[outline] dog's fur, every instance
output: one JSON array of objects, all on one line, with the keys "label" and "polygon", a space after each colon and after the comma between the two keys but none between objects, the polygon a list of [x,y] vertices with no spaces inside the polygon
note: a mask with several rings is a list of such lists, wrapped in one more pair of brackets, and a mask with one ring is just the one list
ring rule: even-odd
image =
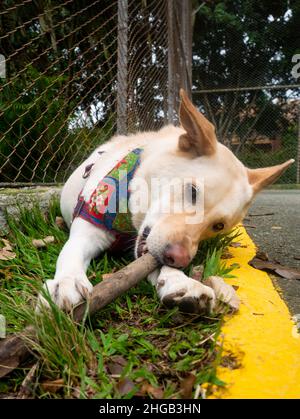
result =
[{"label": "dog's fur", "polygon": [[[138,178],[143,178],[149,185],[153,177],[171,179],[175,177],[190,178],[196,180],[200,178],[204,186],[204,217],[202,222],[190,224],[186,222],[187,213],[160,213],[160,205],[165,196],[152,197],[146,209],[132,215],[132,222],[137,231],[136,248],[136,256],[141,246],[164,263],[166,250],[171,248],[171,267],[164,265],[148,277],[156,288],[161,300],[175,303],[187,307],[192,300],[201,309],[206,305],[213,308],[215,296],[212,289],[186,276],[176,268],[181,265],[186,266],[195,255],[201,241],[216,235],[216,227],[224,226],[222,232],[228,231],[243,219],[254,197],[262,188],[275,181],[294,160],[290,160],[278,166],[254,170],[246,168],[229,149],[217,141],[214,127],[191,103],[185,92],[181,90],[180,122],[182,127],[167,126],[157,132],[140,133],[129,136],[117,136],[95,150],[92,154],[71,176],[64,186],[61,197],[61,209],[63,217],[70,228],[70,236],[59,256],[54,280],[47,281],[46,285],[53,300],[60,308],[69,309],[92,293],[92,287],[86,275],[87,268],[91,260],[109,247],[113,241],[113,235],[77,217],[72,223],[72,216],[80,190],[87,201],[100,180],[113,168],[115,164],[130,151],[138,147],[143,148],[140,165],[135,174],[132,183]],[[86,165],[95,164],[88,179],[82,177]],[[146,239],[143,233],[146,227],[150,232]],[[134,187],[129,200],[135,200]],[[42,297],[41,302],[46,303]]]}]

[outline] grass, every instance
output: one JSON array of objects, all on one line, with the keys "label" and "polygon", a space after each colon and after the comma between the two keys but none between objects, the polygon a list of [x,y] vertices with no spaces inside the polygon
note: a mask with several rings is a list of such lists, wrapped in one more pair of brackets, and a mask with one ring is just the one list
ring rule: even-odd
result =
[{"label": "grass", "polygon": [[[196,390],[199,395],[199,385],[221,384],[216,375],[216,369],[221,357],[221,348],[217,340],[222,322],[222,316],[202,317],[180,313],[177,308],[170,310],[161,305],[151,284],[144,281],[82,324],[75,324],[70,316],[62,312],[53,303],[50,310],[37,317],[34,311],[36,296],[44,281],[53,277],[57,257],[69,234],[56,225],[55,218],[59,213],[58,203],[53,200],[47,214],[43,215],[37,205],[33,210],[22,209],[19,221],[8,218],[10,233],[8,238],[17,257],[9,261],[0,261],[0,314],[6,317],[8,334],[20,331],[26,324],[34,324],[38,332],[39,342],[30,342],[35,352],[27,362],[8,376],[0,380],[0,392],[4,398],[9,394],[17,394],[24,378],[32,366],[38,361],[38,367],[31,388],[31,398],[129,398],[135,396],[169,398],[194,397]],[[222,251],[235,239],[235,234],[229,236],[221,235],[204,243],[192,265],[205,264],[205,275],[218,274],[229,276],[233,267],[228,269],[221,259]],[[120,259],[105,254],[91,264],[87,275],[93,284],[101,281],[102,275],[123,266],[133,258],[129,252]],[[46,249],[36,249],[32,244],[32,239],[50,235],[55,236],[55,243],[48,245]],[[187,382],[194,383],[187,390]]]},{"label": "grass", "polygon": [[285,184],[274,184],[268,187],[267,189],[274,190],[287,190],[300,189],[300,184],[292,183],[289,184],[287,183]]}]

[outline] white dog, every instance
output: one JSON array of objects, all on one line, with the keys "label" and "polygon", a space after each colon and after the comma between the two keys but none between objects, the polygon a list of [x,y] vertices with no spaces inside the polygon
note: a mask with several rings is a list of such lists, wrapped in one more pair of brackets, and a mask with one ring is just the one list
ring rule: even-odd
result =
[{"label": "white dog", "polygon": [[[195,311],[213,307],[215,298],[213,289],[185,276],[178,268],[186,267],[194,257],[201,241],[231,229],[242,220],[256,193],[277,179],[294,161],[290,160],[280,165],[261,169],[247,169],[228,148],[217,141],[214,127],[191,103],[185,92],[181,90],[180,121],[182,127],[167,126],[156,132],[140,133],[128,136],[117,136],[95,150],[89,158],[78,167],[65,184],[61,197],[61,209],[63,217],[70,228],[70,236],[59,255],[54,279],[46,282],[51,298],[61,308],[68,310],[90,295],[93,287],[85,274],[91,260],[105,250],[117,244],[123,246],[127,231],[132,233],[131,224],[135,231],[135,255],[139,256],[147,250],[162,263],[162,267],[149,276],[163,302],[172,302],[187,310]],[[130,181],[129,208],[135,207],[135,211],[120,212],[120,204],[124,205],[124,196],[121,192],[122,179],[116,186],[114,182],[123,167]],[[162,193],[152,194],[149,199],[148,189],[154,179],[164,179]],[[187,207],[178,211],[162,210],[168,202],[175,206],[183,200],[189,201]],[[118,191],[120,197],[116,209],[106,209]],[[163,193],[174,186],[174,178],[176,186],[182,180],[182,187],[171,193]],[[46,303],[42,296],[39,301]]]}]

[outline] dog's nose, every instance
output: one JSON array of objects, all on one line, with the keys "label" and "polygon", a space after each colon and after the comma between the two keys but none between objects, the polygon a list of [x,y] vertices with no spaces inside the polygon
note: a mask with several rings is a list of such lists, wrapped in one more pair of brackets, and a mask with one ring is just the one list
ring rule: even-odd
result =
[{"label": "dog's nose", "polygon": [[183,268],[189,265],[191,259],[187,250],[183,245],[179,244],[168,244],[165,249],[163,255],[163,262],[167,265],[173,267],[179,268]]}]

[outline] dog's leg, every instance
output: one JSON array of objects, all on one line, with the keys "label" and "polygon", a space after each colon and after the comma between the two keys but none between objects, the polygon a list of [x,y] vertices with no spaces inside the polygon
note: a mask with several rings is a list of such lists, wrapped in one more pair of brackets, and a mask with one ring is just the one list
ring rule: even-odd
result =
[{"label": "dog's leg", "polygon": [[204,285],[200,282],[188,277],[180,270],[166,266],[164,266],[159,270],[155,271],[148,276],[148,280],[156,287],[159,296],[162,303],[170,307],[178,305],[181,311],[199,313],[211,312],[215,306],[216,300],[215,294],[212,288]]},{"label": "dog's leg", "polygon": [[[86,275],[86,271],[90,263],[91,259],[95,257],[111,245],[113,238],[110,234],[94,226],[90,223],[80,218],[76,218],[72,224],[68,241],[65,244],[57,260],[56,271],[54,279],[46,281],[44,287],[49,293],[51,298],[60,308],[68,310],[90,295],[93,288]],[[41,294],[39,297],[38,305],[49,305]]]}]

